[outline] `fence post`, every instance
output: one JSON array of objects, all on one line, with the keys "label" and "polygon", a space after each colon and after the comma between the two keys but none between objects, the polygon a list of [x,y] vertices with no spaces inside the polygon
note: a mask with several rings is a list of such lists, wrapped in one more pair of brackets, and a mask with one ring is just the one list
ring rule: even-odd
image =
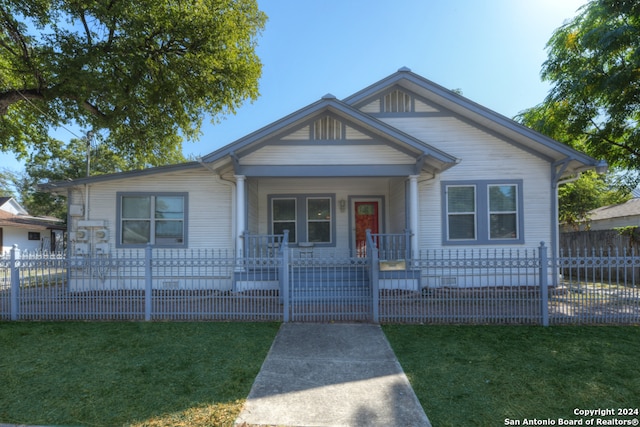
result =
[{"label": "fence post", "polygon": [[145,306],[145,321],[151,321],[152,303],[152,248],[151,244],[148,244],[145,249],[145,292],[144,296]]},{"label": "fence post", "polygon": [[18,320],[19,314],[19,302],[20,280],[18,264],[20,257],[20,251],[17,244],[14,244],[10,252],[10,314],[11,312],[10,319],[14,321]]},{"label": "fence post", "polygon": [[541,306],[541,321],[543,326],[545,327],[549,326],[548,295],[548,261],[547,248],[544,242],[541,242],[539,247],[540,277]]},{"label": "fence post", "polygon": [[289,285],[289,265],[290,261],[289,259],[290,253],[288,245],[288,237],[289,231],[284,229],[284,236],[281,247],[282,258],[281,275],[280,279],[282,288],[283,308],[283,322],[290,322],[290,308]]},{"label": "fence post", "polygon": [[379,323],[379,264],[378,249],[373,243],[370,229],[366,229],[366,244],[367,246],[366,251],[370,264],[370,276],[372,292],[372,319],[373,323]]}]

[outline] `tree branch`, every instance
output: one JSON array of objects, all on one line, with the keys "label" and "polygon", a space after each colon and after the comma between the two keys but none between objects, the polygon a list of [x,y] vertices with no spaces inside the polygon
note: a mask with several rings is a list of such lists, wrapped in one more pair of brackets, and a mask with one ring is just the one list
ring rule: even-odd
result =
[{"label": "tree branch", "polygon": [[84,10],[82,10],[79,15],[84,28],[87,40],[87,43],[90,47],[93,43],[92,42],[92,38],[90,30],[87,23],[85,15]]},{"label": "tree branch", "polygon": [[22,91],[15,90],[11,90],[0,93],[0,116],[6,115],[10,106],[15,103],[24,100],[41,100],[45,98],[40,91],[36,89],[27,89]]},{"label": "tree branch", "polygon": [[[0,117],[6,115],[10,106],[18,102],[25,100],[42,100],[46,99],[44,94],[42,91],[35,89],[27,89],[25,90],[11,90],[0,93]],[[68,97],[62,96],[60,97],[74,100],[87,112],[97,117],[104,118],[107,116],[102,112],[96,106],[85,100],[79,100],[75,97]]]},{"label": "tree branch", "polygon": [[[628,145],[620,143],[603,136],[598,133],[592,133],[585,131],[583,135],[590,137],[597,137],[611,145],[615,146],[624,150],[635,156],[640,156],[640,150],[635,149]],[[595,121],[591,117],[590,121],[596,130],[601,131],[601,129]]]}]

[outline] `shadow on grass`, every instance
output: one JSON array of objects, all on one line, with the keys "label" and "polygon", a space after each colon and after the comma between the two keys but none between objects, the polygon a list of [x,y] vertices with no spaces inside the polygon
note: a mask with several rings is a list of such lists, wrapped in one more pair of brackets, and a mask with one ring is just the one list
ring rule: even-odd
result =
[{"label": "shadow on grass", "polygon": [[106,426],[213,425],[231,425],[249,391],[279,327],[277,323],[1,323],[0,377],[4,379],[0,392],[0,422],[32,424]]},{"label": "shadow on grass", "polygon": [[543,419],[574,419],[574,408],[611,408],[636,407],[640,399],[640,377],[637,373],[637,359],[640,352],[640,327],[577,327],[569,326],[545,328],[533,326],[411,326],[389,325],[383,328],[402,366],[433,425],[438,427],[469,425],[483,426],[506,425],[504,420]]}]

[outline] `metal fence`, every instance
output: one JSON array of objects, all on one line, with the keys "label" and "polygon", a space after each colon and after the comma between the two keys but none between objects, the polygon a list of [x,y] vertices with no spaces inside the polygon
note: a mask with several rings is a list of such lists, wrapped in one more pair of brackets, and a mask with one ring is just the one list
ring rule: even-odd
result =
[{"label": "metal fence", "polygon": [[99,257],[65,257],[58,254],[25,254],[14,248],[11,256],[0,258],[0,320],[195,320],[335,322],[521,324],[640,324],[640,256],[633,252],[612,253],[601,251],[562,253],[557,257],[547,256],[547,247],[516,250],[424,250],[410,258],[401,258],[376,248],[372,238],[366,257],[323,251],[309,252],[287,247],[286,240],[277,247],[249,256],[237,256],[233,251],[205,249],[184,251],[155,249],[118,251]]}]

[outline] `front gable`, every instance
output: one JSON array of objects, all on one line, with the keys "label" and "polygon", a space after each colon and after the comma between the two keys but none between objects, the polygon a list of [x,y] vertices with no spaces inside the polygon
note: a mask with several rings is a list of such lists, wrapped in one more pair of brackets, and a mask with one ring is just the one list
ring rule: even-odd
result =
[{"label": "front gable", "polygon": [[[597,168],[601,170],[606,168],[606,163],[599,161],[573,149],[567,145],[560,143],[474,102],[454,91],[449,90],[413,73],[405,66],[395,73],[344,99],[344,103],[381,120],[394,127],[398,127],[413,135],[412,126],[427,128],[446,131],[448,135],[441,133],[426,134],[430,143],[441,149],[448,151],[446,146],[438,143],[440,139],[445,140],[452,135],[450,131],[457,128],[461,130],[473,128],[496,139],[537,157],[552,165],[554,181],[560,181],[563,177],[574,176],[584,170]],[[425,133],[418,132],[419,138],[424,138]],[[407,119],[422,119],[408,122]]]},{"label": "front gable", "polygon": [[433,173],[441,172],[457,163],[456,158],[427,144],[345,104],[328,95],[319,102],[203,158],[220,174],[231,173],[249,176],[275,177],[294,176],[321,177],[336,176],[403,176],[419,174],[424,170]]}]

